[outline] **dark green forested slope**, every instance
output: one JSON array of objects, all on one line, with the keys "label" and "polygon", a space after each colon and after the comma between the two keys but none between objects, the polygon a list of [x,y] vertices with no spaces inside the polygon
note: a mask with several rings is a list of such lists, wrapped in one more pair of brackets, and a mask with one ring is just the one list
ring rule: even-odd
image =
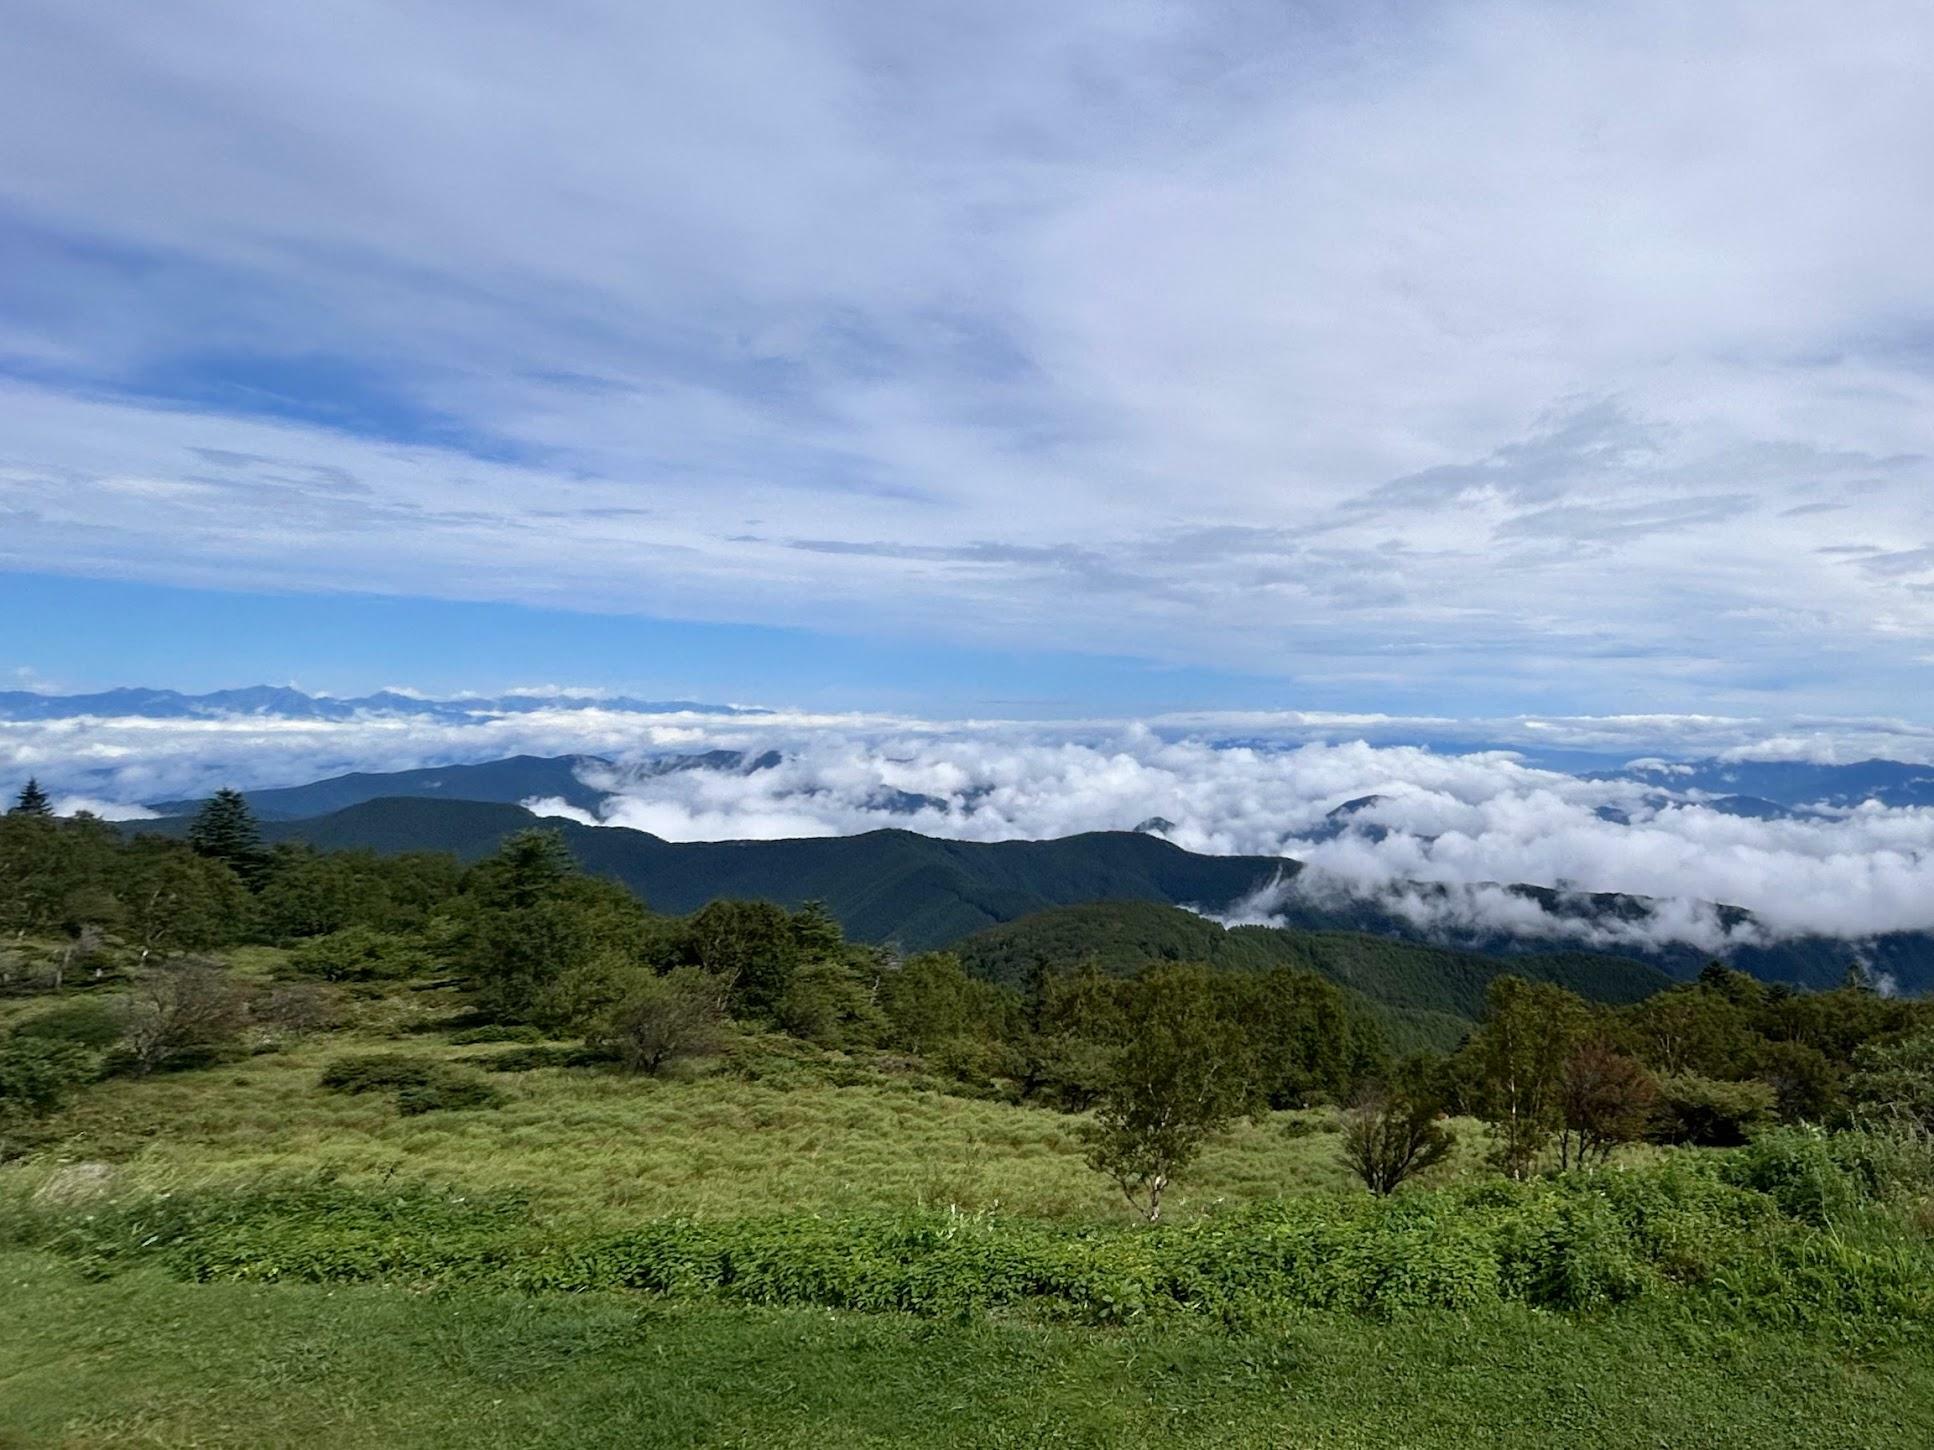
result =
[{"label": "dark green forested slope", "polygon": [[[1055,906],[1094,900],[1143,900],[1225,907],[1296,864],[1272,858],[1197,856],[1146,834],[1096,833],[1050,841],[956,842],[891,829],[844,837],[767,841],[667,842],[645,832],[551,820],[587,870],[622,881],[659,912],[687,913],[719,897],[763,898],[794,906],[811,898],[825,901],[852,938],[895,942],[910,950],[934,948],[985,927]],[[385,799],[306,821],[265,824],[264,835],[273,840],[303,840],[323,848],[369,847],[379,851],[448,850],[469,861],[489,854],[503,837],[536,822],[516,806],[449,800]]]},{"label": "dark green forested slope", "polygon": [[[1149,835],[1097,832],[1051,841],[959,842],[888,829],[855,836],[767,841],[669,842],[643,832],[552,820],[588,870],[622,881],[658,910],[683,914],[719,897],[762,898],[793,906],[813,897],[825,901],[852,938],[924,950],[1053,907],[1100,901],[1142,901],[1222,911],[1270,881],[1302,870],[1287,858],[1197,856]],[[433,798],[385,798],[312,819],[267,823],[269,840],[303,840],[325,848],[369,847],[381,852],[445,850],[471,861],[489,854],[505,836],[540,822],[516,805]],[[1732,951],[1731,963],[1760,978],[1822,989],[1840,984],[1856,956],[1910,995],[1934,989],[1934,934],[1894,932],[1857,944],[1833,938],[1793,938]],[[1610,958],[1637,960],[1675,977],[1690,978],[1707,962],[1709,954],[1687,945],[1650,952],[1611,946],[1597,953],[1549,953],[1549,941],[1494,934],[1458,941],[1444,961],[1498,955],[1570,963],[1561,970],[1607,972]],[[1359,934],[1416,943],[1422,935],[1412,921],[1371,901],[1310,896],[1284,903],[1280,921],[1303,932]],[[1585,896],[1529,886],[1508,888],[1588,927],[1640,921],[1651,908],[1643,898],[1606,893]],[[180,834],[185,818],[138,823],[135,829]],[[1735,908],[1720,908],[1736,923],[1749,919]]]},{"label": "dark green forested slope", "polygon": [[1636,1002],[1669,985],[1672,979],[1658,969],[1630,959],[1581,952],[1490,956],[1354,933],[1248,926],[1229,929],[1188,911],[1151,902],[1100,902],[1053,909],[975,933],[953,946],[969,971],[1012,986],[1023,986],[1036,969],[1062,969],[1091,961],[1110,973],[1126,975],[1160,961],[1202,961],[1227,969],[1259,971],[1283,965],[1317,972],[1365,999],[1401,1045],[1452,1046],[1481,1014],[1486,986],[1500,972],[1559,984],[1589,999],[1615,1003]]}]

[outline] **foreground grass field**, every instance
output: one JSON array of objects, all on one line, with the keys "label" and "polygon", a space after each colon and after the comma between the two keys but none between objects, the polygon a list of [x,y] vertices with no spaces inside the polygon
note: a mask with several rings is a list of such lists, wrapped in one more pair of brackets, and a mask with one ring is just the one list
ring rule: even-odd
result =
[{"label": "foreground grass field", "polygon": [[[0,1185],[0,1446],[1091,1445],[1921,1447],[1934,1444],[1934,1255],[1926,1201],[1885,1189],[1906,1170],[1869,1141],[1788,1134],[1758,1160],[1679,1149],[1631,1149],[1608,1174],[1512,1185],[1483,1170],[1476,1124],[1451,1162],[1389,1201],[1372,1201],[1341,1167],[1332,1113],[1274,1113],[1218,1138],[1165,1204],[1168,1227],[1147,1229],[1082,1157],[1076,1116],[948,1091],[918,1060],[833,1054],[775,1035],[741,1038],[727,1055],[655,1079],[562,1062],[568,1045],[476,1040],[456,991],[423,985],[346,995],[330,1031],[258,1038],[214,1066],[93,1082],[19,1141]],[[326,1064],[406,1053],[495,1088],[495,1105],[405,1115],[394,1093],[326,1089]],[[266,978],[281,956],[254,950],[233,965]],[[0,1001],[0,1025],[50,1003]]]},{"label": "foreground grass field", "polygon": [[1653,1312],[1575,1319],[1506,1307],[1478,1315],[1418,1314],[1388,1324],[1328,1313],[1248,1334],[1172,1325],[1104,1332],[989,1319],[943,1323],[892,1316],[680,1306],[616,1294],[421,1293],[393,1287],[185,1285],[145,1269],[93,1284],[47,1255],[0,1255],[0,1446],[400,1447],[1045,1445],[1328,1446],[1875,1447],[1934,1445],[1934,1367],[1916,1352],[1859,1362],[1829,1345],[1781,1333],[1712,1328]]}]

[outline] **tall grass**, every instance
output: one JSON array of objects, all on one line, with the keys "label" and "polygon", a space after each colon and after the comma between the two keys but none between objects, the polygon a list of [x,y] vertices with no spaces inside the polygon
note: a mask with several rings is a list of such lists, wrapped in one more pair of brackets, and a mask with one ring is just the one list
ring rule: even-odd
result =
[{"label": "tall grass", "polygon": [[[386,1096],[328,1092],[317,1086],[325,1065],[358,1052],[395,1052],[397,1038],[330,1035],[213,1070],[106,1082],[91,1089],[44,1134],[37,1160],[106,1160],[129,1188],[239,1185],[326,1173],[350,1184],[393,1183],[520,1191],[542,1205],[591,1213],[717,1216],[919,1208],[999,1209],[1039,1218],[1110,1220],[1126,1215],[1115,1188],[1083,1165],[1076,1120],[1053,1111],[953,1096],[874,1072],[844,1071],[845,1087],[823,1078],[746,1081],[725,1064],[688,1076],[649,1080],[595,1067],[487,1074],[504,1098],[491,1112],[440,1112],[402,1119]],[[1172,1200],[1177,1218],[1200,1217],[1229,1204],[1292,1192],[1347,1188],[1325,1115],[1278,1115],[1243,1125],[1211,1147]],[[409,1053],[452,1066],[489,1066],[504,1046],[452,1047],[421,1033],[406,1038]],[[1293,1137],[1291,1123],[1320,1130]]]}]

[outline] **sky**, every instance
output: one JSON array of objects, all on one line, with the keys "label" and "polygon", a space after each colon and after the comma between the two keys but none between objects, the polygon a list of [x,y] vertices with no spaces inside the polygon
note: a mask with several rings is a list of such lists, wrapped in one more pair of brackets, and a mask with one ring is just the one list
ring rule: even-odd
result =
[{"label": "sky", "polygon": [[1934,718],[1934,9],[1917,0],[1552,3],[791,3],[696,7],[390,0],[317,5],[0,2],[0,685],[485,689],[548,681],[825,710],[1048,717],[1250,708],[1501,717],[1527,713]]}]

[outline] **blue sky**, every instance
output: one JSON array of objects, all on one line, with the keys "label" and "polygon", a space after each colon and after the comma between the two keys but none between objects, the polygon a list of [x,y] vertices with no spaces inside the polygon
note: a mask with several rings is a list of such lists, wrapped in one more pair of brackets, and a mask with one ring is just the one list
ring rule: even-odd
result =
[{"label": "blue sky", "polygon": [[1061,715],[1251,706],[1496,716],[1521,711],[1934,715],[1934,168],[1934,15],[1920,2],[1140,4],[650,7],[582,0],[564,10],[406,0],[297,9],[220,1],[106,4],[6,7],[0,93],[0,675],[45,688],[298,681],[310,689],[495,689],[542,682],[815,706]]},{"label": "blue sky", "polygon": [[354,695],[388,684],[444,695],[580,685],[652,699],[960,715],[986,714],[1051,719],[1089,714],[1146,715],[1201,706],[1264,708],[1286,693],[1278,680],[1109,656],[933,647],[915,639],[837,635],[771,626],[700,623],[400,596],[219,591],[23,573],[0,574],[0,616],[18,628],[21,645],[11,679],[0,686],[62,694],[132,682],[196,692],[230,687],[238,680],[296,684],[311,693]]}]

